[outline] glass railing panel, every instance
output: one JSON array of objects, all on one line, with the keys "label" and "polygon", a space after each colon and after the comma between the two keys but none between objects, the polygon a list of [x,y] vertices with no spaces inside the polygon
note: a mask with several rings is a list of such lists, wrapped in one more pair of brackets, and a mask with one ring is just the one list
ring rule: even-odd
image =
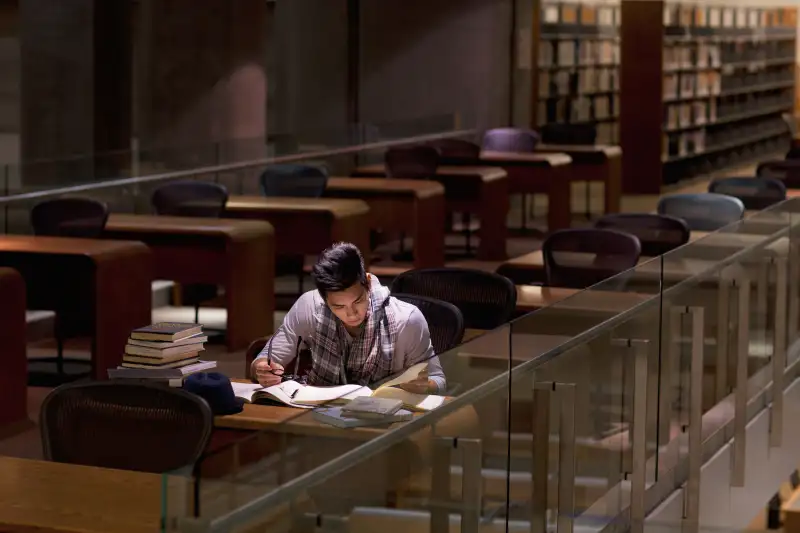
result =
[{"label": "glass railing panel", "polygon": [[[401,500],[403,509],[428,513],[432,505],[431,458],[435,437],[468,437],[480,443],[482,463],[486,467],[494,488],[486,494],[486,513],[505,505],[505,484],[502,475],[507,465],[507,372],[510,355],[510,327],[506,326],[477,337],[439,356],[446,381],[445,394],[429,396],[407,421],[387,425],[341,428],[327,417],[341,416],[334,411],[341,403],[335,400],[311,409],[271,408],[246,405],[242,415],[216,421],[215,439],[225,435],[231,442],[218,445],[194,467],[199,515],[205,519],[215,519],[271,492],[306,478],[316,470],[342,460],[347,466],[347,472],[326,483],[313,483],[321,496],[313,500],[309,512],[347,517],[354,506],[391,507]],[[491,384],[489,392],[465,400],[465,407],[446,415],[451,405],[480,385]],[[453,487],[460,487],[464,476],[457,453],[448,471]],[[361,456],[358,450],[384,446],[380,453],[357,467],[353,461]],[[426,427],[405,435],[403,428],[411,423]],[[454,488],[452,494],[443,496],[447,502],[459,495]],[[409,396],[404,402],[426,398]],[[424,408],[437,405],[444,400],[443,404],[426,412]],[[380,382],[370,386],[376,391]]]},{"label": "glass railing panel", "polygon": [[[657,417],[658,395],[647,395],[648,389],[657,391],[658,378],[660,278],[659,263],[651,261],[580,291],[573,291],[561,300],[512,322],[512,378],[510,411],[511,443],[517,448],[530,450],[531,443],[546,446],[539,427],[543,424],[548,428],[547,455],[532,455],[532,465],[512,461],[512,480],[523,477],[528,467],[528,475],[536,479],[536,467],[548,469],[548,494],[522,502],[512,494],[512,519],[530,519],[546,507],[550,526],[570,517],[580,524],[597,528],[630,508],[635,459],[637,480],[651,482],[656,477]],[[559,476],[559,456],[566,447],[567,452],[574,448],[574,479]],[[560,423],[567,420],[570,414],[575,443],[562,441]],[[563,497],[572,497],[573,508],[557,508]],[[567,413],[560,408],[564,394],[573,405]],[[585,260],[585,277],[593,274],[591,260]],[[521,291],[547,291],[551,289],[521,286]],[[550,411],[541,409],[541,405],[550,405]],[[634,455],[634,433],[638,455]]]}]

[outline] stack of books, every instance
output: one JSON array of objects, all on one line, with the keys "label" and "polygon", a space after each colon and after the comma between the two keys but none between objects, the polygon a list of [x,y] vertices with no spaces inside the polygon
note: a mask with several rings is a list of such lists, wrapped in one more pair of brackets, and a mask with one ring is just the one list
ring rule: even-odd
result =
[{"label": "stack of books", "polygon": [[115,369],[109,369],[109,379],[128,379],[169,381],[171,385],[180,386],[184,377],[191,374],[216,367],[216,361],[200,361],[200,355],[208,338],[202,333],[202,325],[190,323],[159,322],[134,330],[131,334],[126,345],[122,365]]},{"label": "stack of books", "polygon": [[357,397],[344,406],[327,407],[315,409],[312,413],[312,417],[320,422],[342,428],[347,428],[371,426],[383,426],[398,422],[407,421],[413,419],[413,412],[403,409],[404,405],[402,401],[397,399],[366,397]]}]

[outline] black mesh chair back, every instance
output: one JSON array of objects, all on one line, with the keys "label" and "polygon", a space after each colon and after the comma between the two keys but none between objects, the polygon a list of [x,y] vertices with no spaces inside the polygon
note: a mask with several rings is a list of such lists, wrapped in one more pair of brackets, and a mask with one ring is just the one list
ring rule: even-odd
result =
[{"label": "black mesh chair back", "polygon": [[161,186],[154,191],[151,200],[157,214],[162,215],[217,218],[221,216],[224,211],[228,198],[227,189],[222,185],[210,182],[188,180],[171,182]]},{"label": "black mesh chair back", "polygon": [[548,144],[573,145],[595,145],[597,134],[597,130],[595,126],[590,124],[560,124],[553,123],[543,125],[539,130],[542,142]]},{"label": "black mesh chair back", "polygon": [[433,298],[417,295],[399,293],[391,295],[402,301],[416,306],[426,319],[433,347],[436,354],[444,353],[461,343],[465,329],[463,316],[459,309],[453,304]]},{"label": "black mesh chair back", "polygon": [[[547,284],[551,286],[584,289],[619,274],[636,266],[642,251],[638,238],[631,234],[609,229],[583,228],[561,230],[551,233],[545,240],[542,248]],[[619,277],[619,282],[612,287],[619,290],[626,280]],[[609,290],[613,285],[609,283]]]},{"label": "black mesh chair back", "polygon": [[594,227],[600,229],[611,229],[631,234],[639,238],[642,256],[655,257],[668,252],[688,242],[690,237],[690,230],[685,222],[681,219],[669,216],[649,213],[616,213],[603,216],[594,222]]},{"label": "black mesh chair back", "polygon": [[436,148],[424,145],[392,148],[386,151],[384,159],[386,168],[387,177],[392,178],[415,179],[430,179],[435,176],[439,163],[439,154]]},{"label": "black mesh chair back", "polygon": [[465,328],[490,330],[498,327],[511,319],[516,309],[516,287],[509,279],[501,275],[478,270],[455,268],[432,268],[406,271],[395,278],[391,286],[392,293],[408,294],[433,298],[450,303],[459,309],[463,317]]},{"label": "black mesh chair back", "polygon": [[540,140],[540,136],[535,131],[515,128],[495,128],[487,131],[484,135],[482,143],[482,149],[487,151],[506,152],[533,152]]},{"label": "black mesh chair back", "polygon": [[182,389],[143,383],[104,381],[103,382],[73,383],[56,388],[46,398],[41,407],[40,422],[44,455],[45,459],[65,463],[157,473],[171,472],[192,465],[198,460],[208,444],[213,426],[213,414],[205,400]]},{"label": "black mesh chair back", "polygon": [[709,192],[727,195],[738,198],[744,204],[745,209],[756,210],[764,209],[786,199],[786,186],[781,180],[767,177],[758,178],[752,177],[730,177],[711,180],[708,188]]},{"label": "black mesh chair back", "polygon": [[742,219],[745,211],[744,204],[737,198],[730,196],[714,193],[686,193],[663,196],[658,203],[656,211],[660,214],[668,215],[683,219],[692,231],[715,231],[727,225]]},{"label": "black mesh chair back", "polygon": [[318,198],[323,196],[327,185],[328,177],[327,171],[313,165],[289,164],[273,165],[264,170],[260,177],[260,184],[262,192],[265,196],[285,196]]},{"label": "black mesh chair back", "polygon": [[782,181],[787,188],[800,188],[800,161],[791,158],[784,160],[765,161],[759,164],[756,173],[757,177],[762,178],[773,178]]},{"label": "black mesh chair back", "polygon": [[101,201],[85,198],[58,198],[43,201],[35,205],[31,211],[30,220],[34,234],[40,236],[51,236],[89,238],[99,238],[104,230],[109,214],[107,205]]},{"label": "black mesh chair back", "polygon": [[452,165],[465,164],[477,164],[480,158],[481,147],[473,142],[459,139],[437,139],[426,144],[438,150],[439,156],[439,164],[443,165],[454,164]]}]

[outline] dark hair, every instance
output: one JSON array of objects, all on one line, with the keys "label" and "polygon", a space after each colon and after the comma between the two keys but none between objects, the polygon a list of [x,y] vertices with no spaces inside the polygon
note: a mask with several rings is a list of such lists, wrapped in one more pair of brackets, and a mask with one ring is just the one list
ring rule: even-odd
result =
[{"label": "dark hair", "polygon": [[334,244],[322,252],[312,270],[312,275],[317,289],[324,299],[328,292],[336,292],[345,290],[358,282],[365,286],[367,285],[366,273],[362,254],[356,246],[350,243],[340,242]]}]

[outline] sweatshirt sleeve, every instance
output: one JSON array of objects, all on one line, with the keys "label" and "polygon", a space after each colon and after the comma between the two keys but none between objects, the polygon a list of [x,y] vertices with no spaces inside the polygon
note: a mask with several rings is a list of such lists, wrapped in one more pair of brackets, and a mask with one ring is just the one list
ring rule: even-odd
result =
[{"label": "sweatshirt sleeve", "polygon": [[422,313],[416,307],[410,314],[406,323],[398,333],[396,351],[396,356],[403,357],[403,367],[408,368],[419,362],[428,361],[428,378],[436,384],[438,394],[444,394],[446,390],[446,379],[439,359],[435,354],[431,344],[430,335],[427,323]]}]

